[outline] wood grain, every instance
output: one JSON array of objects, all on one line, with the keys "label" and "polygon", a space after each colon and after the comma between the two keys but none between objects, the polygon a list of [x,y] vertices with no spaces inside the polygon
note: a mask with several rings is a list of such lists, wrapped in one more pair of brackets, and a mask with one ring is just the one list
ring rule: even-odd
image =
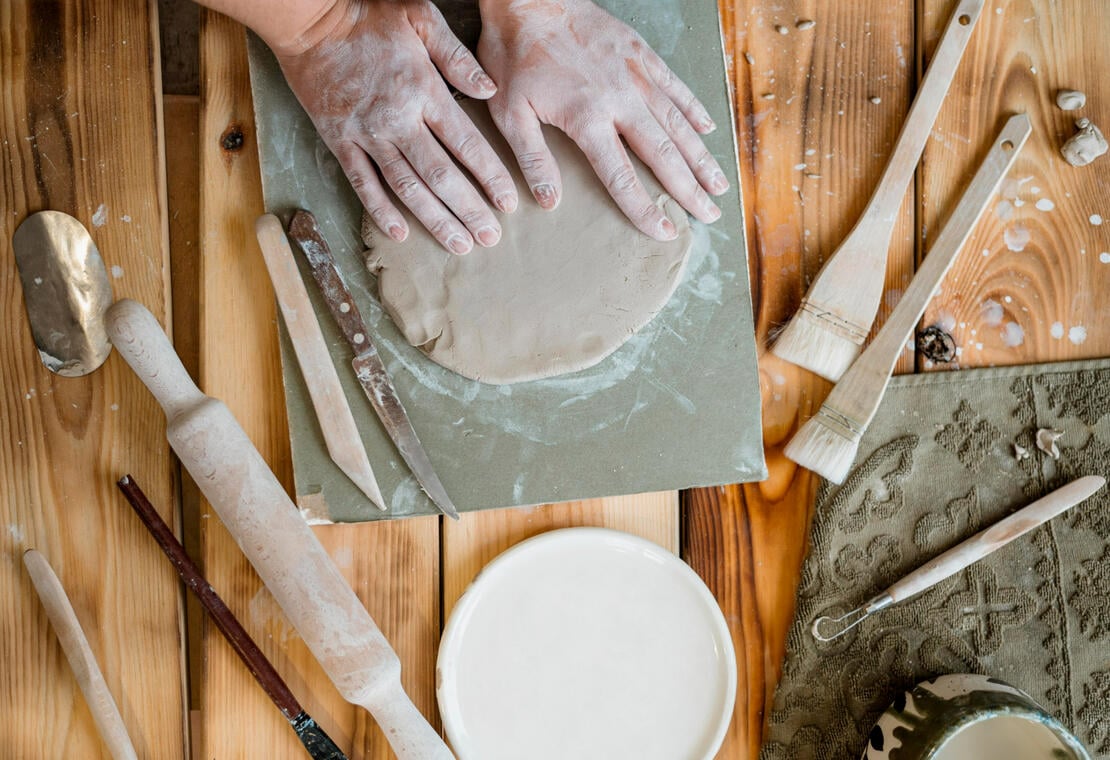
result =
[{"label": "wood grain", "polygon": [[[1082,114],[1106,129],[1110,126],[1110,97],[1105,86],[1105,74],[1110,66],[1110,7],[1103,3],[1060,4],[1043,0],[1025,0],[1014,3],[997,3],[982,20],[977,39],[926,154],[922,179],[923,237],[928,241],[950,208],[955,193],[976,154],[1009,112],[1028,111],[1036,131],[1004,186],[999,201],[982,222],[924,317],[924,324],[940,324],[954,336],[961,355],[948,368],[1015,364],[1110,355],[1110,254],[1110,207],[1104,188],[1110,185],[1110,156],[1085,167],[1070,167],[1060,156],[1059,147],[1072,133],[1074,120]],[[1055,107],[1055,91],[1061,88],[1083,89],[1088,95],[1087,107],[1068,114]],[[925,42],[936,35],[937,18],[946,2],[923,0]],[[1094,213],[1108,220],[1099,226],[1091,223]],[[942,369],[923,361],[923,369]]]},{"label": "wood grain", "polygon": [[[203,12],[201,30],[202,107],[201,174],[200,386],[208,393],[224,400],[289,490],[292,477],[276,332],[276,312],[262,256],[254,239],[253,222],[262,212],[261,188],[243,28],[218,14]],[[439,538],[437,517],[388,523],[318,528],[316,532],[402,659],[402,681],[424,714],[434,718],[434,652],[439,630]],[[201,529],[205,573],[280,672],[305,708],[352,757],[391,758],[388,745],[367,714],[343,701],[295,634],[217,519],[206,508]],[[199,757],[249,756],[301,759],[304,748],[214,629],[205,634],[205,665]],[[224,141],[233,132],[243,139]]]},{"label": "wood grain", "polygon": [[[754,0],[721,2],[726,48],[731,52],[741,150],[741,180],[748,217],[755,317],[761,343],[793,313],[816,271],[854,225],[876,184],[910,104],[914,74],[913,1],[833,3],[799,0],[769,6]],[[830,386],[825,381],[766,352],[760,356],[765,446],[770,477],[764,483],[689,491],[683,495],[683,557],[711,587],[730,624],[738,656],[739,686],[734,718],[719,758],[757,757],[765,717],[778,677],[792,616],[799,569],[805,550],[815,478],[782,456],[783,447],[800,424],[819,407]],[[904,204],[890,252],[884,300],[875,326],[882,326],[898,294],[910,281],[914,258],[913,203]],[[816,20],[815,28],[799,31],[794,25],[800,19]],[[899,367],[913,368],[908,352]]]},{"label": "wood grain", "polygon": [[87,378],[56,378],[41,365],[32,342],[10,243],[15,227],[31,212],[49,208],[71,213],[89,227],[111,273],[115,294],[140,299],[163,318],[168,314],[166,224],[156,14],[147,0],[126,0],[103,7],[81,2],[16,2],[0,4],[0,295],[0,441],[0,617],[2,628],[0,710],[6,716],[2,754],[11,757],[109,757],[18,557],[25,548],[37,548],[50,560],[67,591],[141,757],[178,758],[184,753],[183,680],[180,664],[180,593],[156,548],[113,493],[113,477],[126,469],[142,472],[172,520],[173,471],[155,402],[117,356]]}]

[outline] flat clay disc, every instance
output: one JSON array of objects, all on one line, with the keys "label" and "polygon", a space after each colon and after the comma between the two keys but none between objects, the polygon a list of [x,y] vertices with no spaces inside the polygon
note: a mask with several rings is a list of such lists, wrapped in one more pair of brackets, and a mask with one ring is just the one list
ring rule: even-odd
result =
[{"label": "flat clay disc", "polygon": [[478,247],[463,257],[446,252],[411,215],[409,240],[399,244],[363,223],[368,268],[379,278],[379,299],[409,343],[423,350],[433,361],[468,378],[495,384],[515,383],[566,374],[593,366],[616,350],[661,310],[680,283],[694,236],[686,212],[663,191],[649,170],[633,158],[639,177],[679,231],[676,241],[657,243],[633,227],[616,206],[576,145],[560,131],[545,127],[545,138],[560,167],[564,189],[560,205],[554,212],[541,210],[521,177],[513,154],[495,129],[484,102],[466,101],[461,104],[516,178],[521,205],[514,213],[500,216],[504,236],[498,245],[489,249]]}]

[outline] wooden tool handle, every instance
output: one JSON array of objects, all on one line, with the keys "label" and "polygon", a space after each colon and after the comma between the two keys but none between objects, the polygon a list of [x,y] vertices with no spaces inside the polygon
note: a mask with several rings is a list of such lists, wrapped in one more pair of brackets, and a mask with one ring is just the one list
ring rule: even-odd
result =
[{"label": "wooden tool handle", "polygon": [[121,716],[74,611],[58,578],[44,556],[34,549],[24,552],[23,561],[74,673],[103,740],[116,760],[137,760],[137,754],[131,742]]},{"label": "wooden tool handle", "polygon": [[[170,417],[166,436],[180,459],[285,614],[344,698],[375,713],[400,691],[400,660],[237,421],[222,402],[197,393],[196,402]],[[196,390],[153,315],[135,301],[120,300],[107,313],[109,338],[140,377],[169,411],[162,397],[181,398]],[[382,724],[384,734],[391,739],[421,733],[425,720],[417,713],[399,713],[404,724]],[[441,752],[426,757],[452,757],[440,739]]]},{"label": "wooden tool handle", "polygon": [[301,705],[272,665],[203,575],[138,485],[129,474],[117,482],[117,486],[165,554],[185,584],[194,592],[217,627],[263,689],[288,720],[292,720],[304,711]]},{"label": "wooden tool handle", "polygon": [[1107,481],[1102,476],[1086,476],[1073,481],[1018,511],[935,558],[891,586],[886,592],[897,602],[912,597],[965,568],[1088,498],[1102,488]]},{"label": "wooden tool handle", "polygon": [[962,57],[985,4],[985,0],[961,0],[956,6],[943,33],[907,116],[883,175],[862,217],[850,237],[873,250],[878,249],[884,262],[898,212]]},{"label": "wooden tool handle", "polygon": [[1025,113],[1009,118],[997,135],[986,156],[899,302],[871,344],[843,375],[825,402],[825,406],[849,418],[865,429],[877,411],[896,362],[931,299],[960,252],[1032,132],[1030,120]]}]

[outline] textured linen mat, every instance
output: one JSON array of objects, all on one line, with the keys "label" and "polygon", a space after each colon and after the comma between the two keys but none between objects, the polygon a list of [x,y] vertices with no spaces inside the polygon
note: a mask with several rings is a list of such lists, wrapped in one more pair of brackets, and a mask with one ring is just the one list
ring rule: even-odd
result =
[{"label": "textured linen mat", "polygon": [[[837,616],[865,602],[931,558],[1068,480],[1087,474],[1110,475],[1110,359],[1097,361],[925,374],[894,378],[874,422],[863,439],[855,468],[841,487],[824,482],[818,492],[809,554],[804,565],[783,675],[773,704],[761,757],[765,760],[835,760],[859,757],[873,723],[899,692],[924,679],[946,673],[971,672],[993,675],[1029,693],[1072,730],[1096,756],[1110,756],[1110,495],[1107,490],[919,596],[877,613],[841,638],[822,644],[809,633],[812,621],[821,615]],[[1035,436],[1040,427],[1061,431],[1058,461],[1036,448]],[[1015,443],[1029,453],[1026,459],[1017,455]]]}]

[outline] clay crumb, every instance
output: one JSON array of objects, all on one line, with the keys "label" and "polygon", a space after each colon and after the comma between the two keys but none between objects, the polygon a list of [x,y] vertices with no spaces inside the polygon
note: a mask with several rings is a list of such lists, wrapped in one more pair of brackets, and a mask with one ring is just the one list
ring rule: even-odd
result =
[{"label": "clay crumb", "polygon": [[789,28],[784,25],[776,25],[775,30],[781,35],[785,35],[789,34]]},{"label": "clay crumb", "polygon": [[775,94],[773,93],[767,92],[769,93],[765,93],[761,96],[763,100],[774,100],[775,98]]},{"label": "clay crumb", "polygon": [[1028,450],[1022,446],[1014,442],[1013,447],[1014,458],[1019,461],[1022,461],[1030,458],[1030,454]]},{"label": "clay crumb", "polygon": [[1104,154],[1110,149],[1104,136],[1097,126],[1085,117],[1076,121],[1076,133],[1061,147],[1061,153],[1066,161],[1073,166],[1085,166]]},{"label": "clay crumb", "polygon": [[1064,111],[1072,111],[1080,109],[1084,107],[1086,103],[1086,95],[1083,91],[1068,89],[1059,89],[1056,94],[1056,103],[1059,108]]},{"label": "clay crumb", "polygon": [[872,96],[868,99],[872,104],[879,105],[882,101],[881,97],[877,96]]},{"label": "clay crumb", "polygon": [[795,25],[797,30],[803,31],[811,29],[816,26],[816,21],[809,19],[799,19]]},{"label": "clay crumb", "polygon": [[755,59],[751,52],[745,52],[744,57],[745,61],[750,65],[755,65]]},{"label": "clay crumb", "polygon": [[1036,438],[1036,444],[1038,449],[1047,454],[1057,461],[1060,457],[1060,452],[1056,443],[1064,434],[1063,432],[1051,429],[1042,428],[1037,431]]}]

